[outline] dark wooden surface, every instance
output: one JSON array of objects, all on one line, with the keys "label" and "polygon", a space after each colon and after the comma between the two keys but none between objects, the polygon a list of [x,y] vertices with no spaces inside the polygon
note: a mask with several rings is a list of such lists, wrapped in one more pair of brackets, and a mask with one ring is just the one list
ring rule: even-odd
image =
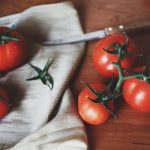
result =
[{"label": "dark wooden surface", "polygon": [[[88,134],[90,150],[150,150],[150,114],[139,113],[131,109],[122,101],[116,106],[117,119],[117,123],[112,117],[105,124],[98,126],[92,126],[86,125]],[[79,13],[79,15],[84,32],[94,31],[102,28],[109,25],[113,25],[121,23],[130,23],[135,21],[139,21],[150,20],[150,0],[87,0],[71,0],[74,4]],[[92,51],[97,41],[93,41],[87,43],[85,55],[70,84],[73,91],[73,93],[76,98],[83,87],[80,83],[80,80],[91,82],[99,81],[106,82],[100,76],[94,68],[92,61]],[[0,9],[1,11],[0,16],[3,16],[11,14],[20,12],[32,6],[41,4],[54,3],[63,1],[65,0],[0,0]],[[150,30],[144,30],[130,35],[137,43],[142,51],[146,50],[149,51],[150,45]]]}]

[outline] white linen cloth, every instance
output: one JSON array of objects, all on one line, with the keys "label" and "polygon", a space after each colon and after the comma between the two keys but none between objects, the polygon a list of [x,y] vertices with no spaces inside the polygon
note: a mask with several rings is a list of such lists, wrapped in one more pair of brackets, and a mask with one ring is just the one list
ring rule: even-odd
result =
[{"label": "white linen cloth", "polygon": [[82,57],[84,50],[84,43],[76,44],[71,44],[60,46],[43,46],[37,41],[44,40],[51,40],[77,34],[82,34],[82,30],[80,24],[77,13],[72,4],[68,2],[61,3],[46,5],[41,5],[30,8],[22,12],[16,24],[16,29],[32,42],[30,50],[35,52],[30,62],[34,65],[42,69],[50,55],[52,63],[49,69],[49,72],[53,78],[54,82],[54,87],[52,91],[39,80],[31,81],[26,81],[26,79],[37,75],[35,71],[27,64],[26,64],[15,70],[7,74],[4,78],[0,79],[0,84],[4,86],[8,91],[13,105],[12,109],[8,115],[0,121],[0,150],[8,149],[15,150],[87,150],[87,139],[83,124],[76,110],[76,106],[74,100],[68,87],[69,82]]}]

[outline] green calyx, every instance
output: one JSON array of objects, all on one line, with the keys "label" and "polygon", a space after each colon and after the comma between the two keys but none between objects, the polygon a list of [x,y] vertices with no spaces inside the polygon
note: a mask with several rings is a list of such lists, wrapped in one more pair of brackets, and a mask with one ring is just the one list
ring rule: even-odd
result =
[{"label": "green calyx", "polygon": [[110,94],[111,93],[111,89],[113,85],[114,80],[111,80],[111,81],[106,88],[102,93],[98,92],[94,89],[88,84],[83,81],[81,81],[96,97],[96,99],[93,99],[89,97],[87,97],[88,99],[95,103],[99,103],[103,105],[116,119],[116,117],[114,113],[110,107],[109,108],[109,103],[110,99],[111,101],[116,99],[121,95],[117,93],[116,95],[116,93]]},{"label": "green calyx", "polygon": [[39,68],[35,66],[30,63],[29,64],[31,67],[32,68],[38,73],[38,75],[34,77],[27,79],[27,81],[36,80],[40,79],[44,85],[47,85],[50,89],[51,91],[53,89],[53,85],[54,85],[53,79],[49,73],[48,74],[48,69],[49,69],[51,62],[49,57],[48,61],[47,61],[45,66],[43,70],[42,70]]},{"label": "green calyx", "polygon": [[19,38],[11,35],[11,33],[14,29],[14,26],[13,26],[11,27],[10,27],[6,33],[0,33],[0,44],[4,45],[8,43],[6,42],[13,41],[17,41],[15,42],[19,41]]},{"label": "green calyx", "polygon": [[136,55],[127,51],[128,45],[128,38],[126,34],[126,33],[123,32],[123,33],[125,36],[125,41],[124,45],[122,45],[118,43],[114,43],[110,44],[109,48],[105,49],[107,48],[103,48],[107,53],[111,54],[115,54],[116,56],[116,54],[120,56],[119,58],[120,60],[118,61],[120,61],[126,56],[131,56]]}]

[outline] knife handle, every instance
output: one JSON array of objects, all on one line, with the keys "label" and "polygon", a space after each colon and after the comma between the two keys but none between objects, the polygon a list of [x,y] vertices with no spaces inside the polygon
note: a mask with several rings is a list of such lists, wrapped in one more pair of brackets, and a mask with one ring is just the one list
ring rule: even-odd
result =
[{"label": "knife handle", "polygon": [[120,24],[120,25],[110,27],[106,27],[105,30],[106,35],[108,35],[114,33],[126,32],[126,33],[130,32],[139,31],[142,29],[142,30],[145,29],[150,28],[150,20],[146,20],[146,21],[135,22],[123,25]]}]

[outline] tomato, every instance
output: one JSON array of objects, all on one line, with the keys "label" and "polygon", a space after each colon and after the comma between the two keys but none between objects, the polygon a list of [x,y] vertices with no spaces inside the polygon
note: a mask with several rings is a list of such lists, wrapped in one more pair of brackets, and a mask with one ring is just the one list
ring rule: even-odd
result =
[{"label": "tomato", "polygon": [[6,92],[3,88],[0,87],[0,119],[1,119],[8,114],[9,110],[9,98]]},{"label": "tomato", "polygon": [[150,112],[150,84],[149,84],[146,82],[142,80],[140,80],[136,78],[132,78],[125,80],[122,85],[122,93],[125,100],[131,107],[141,112]]},{"label": "tomato", "polygon": [[[102,77],[103,76],[107,78],[111,78],[112,77],[112,73],[114,73],[115,78],[118,77],[118,71],[116,67],[112,64],[112,62],[116,62],[117,64],[118,58],[118,54],[113,54],[107,53],[103,48],[108,49],[112,43],[116,43],[122,45],[122,46],[124,45],[126,40],[126,36],[123,34],[112,34],[100,40],[97,44],[94,50],[93,51],[93,61],[96,68]],[[129,69],[134,66],[137,60],[137,57],[135,56],[125,56],[123,60],[122,59],[121,64],[123,68],[127,68]],[[133,53],[137,53],[138,52],[138,48],[137,46],[129,36],[128,39],[128,43],[127,52]],[[111,48],[111,51],[115,50]]]},{"label": "tomato", "polygon": [[145,69],[145,66],[136,66],[138,67],[134,67],[130,69],[125,68],[121,68],[123,69],[124,76],[125,74],[126,76],[131,74],[134,73],[143,73]]},{"label": "tomato", "polygon": [[[90,124],[95,125],[101,124],[105,122],[107,119],[108,121],[108,119],[111,114],[109,110],[104,107],[101,103],[95,103],[88,99],[89,96],[90,98],[94,99],[97,97],[86,87],[87,88],[83,89],[79,95],[78,100],[78,110],[80,115],[84,121]],[[103,92],[106,87],[106,85],[99,83],[95,84],[91,84],[90,86],[95,90],[98,92]],[[113,104],[111,100],[108,105],[111,110],[113,110]]]},{"label": "tomato", "polygon": [[[136,72],[143,73],[145,69],[145,66],[138,66],[131,69]],[[147,70],[148,71],[150,72],[150,65]]]},{"label": "tomato", "polygon": [[139,72],[144,72],[145,66],[140,66],[132,68],[132,71]]},{"label": "tomato", "polygon": [[[7,72],[12,70],[18,67],[24,63],[27,56],[27,44],[25,38],[18,32],[14,30],[9,32],[9,34],[7,33],[9,29],[8,27],[0,27],[0,72]],[[12,36],[19,39],[18,41],[10,40],[2,40],[2,36],[5,36],[3,35]]]}]

